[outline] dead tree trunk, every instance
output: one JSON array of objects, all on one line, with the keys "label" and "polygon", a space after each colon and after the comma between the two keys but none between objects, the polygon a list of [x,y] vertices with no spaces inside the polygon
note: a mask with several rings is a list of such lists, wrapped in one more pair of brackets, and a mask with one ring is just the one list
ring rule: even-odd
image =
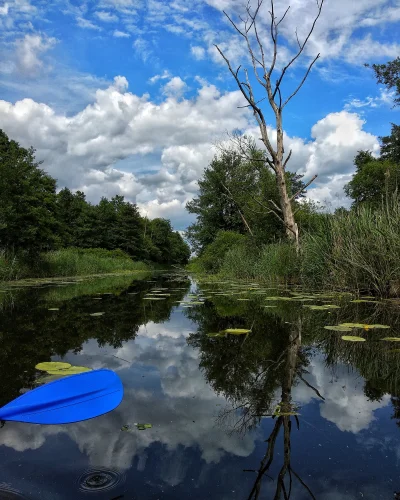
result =
[{"label": "dead tree trunk", "polygon": [[[256,101],[248,75],[245,69],[245,82],[239,76],[240,65],[235,72],[228,59],[216,44],[215,47],[224,59],[240,90],[248,103],[246,107],[251,108],[261,131],[261,140],[265,146],[268,154],[266,162],[275,173],[280,200],[280,207],[276,212],[276,206],[270,209],[281,220],[285,227],[287,236],[290,240],[296,242],[297,250],[299,246],[299,231],[295,220],[293,208],[291,202],[294,198],[289,196],[286,181],[285,173],[287,164],[291,156],[292,151],[284,158],[283,128],[282,121],[282,112],[287,103],[295,96],[304,83],[313,65],[321,54],[316,56],[309,65],[301,81],[285,101],[282,100],[281,84],[286,72],[302,53],[313,31],[321,12],[324,0],[316,0],[317,6],[317,14],[308,34],[301,44],[296,34],[298,47],[297,52],[281,71],[274,86],[271,81],[277,60],[278,46],[278,27],[284,19],[290,7],[285,12],[279,22],[275,16],[274,9],[274,0],[271,0],[271,10],[269,11],[271,19],[270,28],[270,34],[273,44],[273,52],[271,56],[271,60],[267,63],[264,50],[257,27],[257,16],[264,0],[257,0],[257,6],[254,12],[251,12],[249,0],[246,7],[247,16],[243,29],[239,29],[228,14],[224,13],[235,29],[245,40],[252,63],[254,73],[258,83],[263,87],[267,95],[262,100],[267,99],[274,114],[277,137],[276,147],[274,148],[269,137],[264,113],[258,105],[260,101]],[[251,44],[249,33],[253,29],[256,42],[257,56]]]}]

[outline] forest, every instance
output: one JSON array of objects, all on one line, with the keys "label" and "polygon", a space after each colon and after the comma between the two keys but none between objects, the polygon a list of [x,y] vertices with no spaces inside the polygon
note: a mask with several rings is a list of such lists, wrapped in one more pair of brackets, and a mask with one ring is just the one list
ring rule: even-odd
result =
[{"label": "forest", "polygon": [[39,167],[41,163],[35,159],[35,150],[22,148],[16,141],[8,138],[4,131],[0,130],[0,279],[10,279],[34,276],[88,274],[95,272],[141,269],[157,265],[186,264],[190,255],[190,248],[178,232],[174,231],[169,220],[160,218],[150,219],[141,216],[136,204],[125,201],[123,196],[115,196],[109,200],[103,196],[97,205],[88,202],[83,191],[74,192],[65,187],[57,192],[57,181]]}]

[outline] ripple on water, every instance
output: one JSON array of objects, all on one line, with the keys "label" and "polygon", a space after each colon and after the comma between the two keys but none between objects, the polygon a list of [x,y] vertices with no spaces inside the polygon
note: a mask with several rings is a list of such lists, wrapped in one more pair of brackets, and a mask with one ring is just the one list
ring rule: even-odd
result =
[{"label": "ripple on water", "polygon": [[78,486],[81,491],[88,492],[96,492],[109,490],[125,482],[125,474],[124,474],[116,470],[98,467],[86,470],[78,479]]},{"label": "ripple on water", "polygon": [[9,486],[0,485],[0,500],[27,500],[27,497],[24,496],[16,490],[13,489],[8,487]]}]

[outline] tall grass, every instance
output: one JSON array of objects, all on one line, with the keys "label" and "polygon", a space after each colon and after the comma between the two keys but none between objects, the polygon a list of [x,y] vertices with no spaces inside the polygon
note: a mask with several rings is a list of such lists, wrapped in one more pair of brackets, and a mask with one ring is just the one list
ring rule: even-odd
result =
[{"label": "tall grass", "polygon": [[43,270],[46,276],[65,276],[86,275],[102,273],[110,273],[120,271],[130,271],[149,270],[148,266],[141,262],[135,262],[126,254],[120,250],[89,249],[68,248],[49,252],[43,255]]},{"label": "tall grass", "polygon": [[0,281],[6,281],[34,277],[40,278],[42,277],[73,276],[132,271],[148,271],[149,267],[144,262],[135,262],[126,254],[120,250],[90,249],[67,248],[48,252],[36,257],[35,259],[10,254],[0,253]]},{"label": "tall grass", "polygon": [[383,296],[390,293],[390,287],[400,280],[400,204],[398,199],[394,198],[379,210],[372,211],[369,207],[362,207],[358,210],[327,218],[318,230],[312,234],[305,235],[302,242],[302,255],[301,278],[304,283],[308,285],[327,286],[337,288],[347,288],[355,290],[369,290]]},{"label": "tall grass", "polygon": [[[234,244],[213,262],[218,262],[217,272],[203,265],[203,256],[194,263],[194,270],[216,272],[226,277],[263,280],[274,282],[299,283],[309,288],[326,288],[356,291],[368,291],[380,296],[400,296],[400,199],[395,195],[392,199],[387,199],[379,210],[363,207],[352,211],[335,214],[321,214],[314,223],[313,231],[303,234],[301,241],[301,253],[297,255],[294,246],[286,242],[270,244],[257,250],[246,241]],[[212,261],[211,244],[205,252],[208,262]]]}]

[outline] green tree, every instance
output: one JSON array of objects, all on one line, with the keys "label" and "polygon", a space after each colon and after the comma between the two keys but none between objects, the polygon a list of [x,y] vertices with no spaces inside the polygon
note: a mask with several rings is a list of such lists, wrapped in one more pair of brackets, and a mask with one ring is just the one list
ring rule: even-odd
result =
[{"label": "green tree", "polygon": [[383,144],[382,149],[384,154],[379,158],[373,158],[371,151],[359,151],[354,160],[356,171],[350,182],[345,185],[344,190],[347,196],[353,199],[353,208],[363,205],[367,205],[373,208],[377,208],[382,206],[382,201],[396,193],[400,183],[400,163],[395,163],[393,159],[396,153],[396,140],[390,136],[382,139]]},{"label": "green tree", "polygon": [[[235,149],[223,149],[220,155],[215,156],[199,181],[199,196],[188,203],[186,207],[189,212],[197,215],[197,221],[188,228],[186,235],[195,251],[200,255],[208,245],[214,241],[218,231],[231,231],[241,234],[251,234],[256,244],[260,245],[284,238],[285,231],[281,221],[272,211],[270,207],[277,207],[279,203],[279,195],[274,174],[271,168],[265,166],[265,153],[255,147],[255,143],[251,143],[244,155]],[[296,200],[304,196],[304,184],[301,176],[295,173],[286,172],[286,186],[290,197],[294,196],[293,206],[302,209]]]},{"label": "green tree", "polygon": [[28,149],[23,148],[15,141],[8,138],[4,131],[0,130],[0,247],[8,250],[23,251],[31,254],[35,254],[41,251],[50,249],[57,245],[58,239],[56,234],[58,227],[56,216],[56,180],[39,168],[40,162],[35,161],[35,151],[32,147]]},{"label": "green tree", "polygon": [[400,164],[400,126],[393,123],[391,125],[391,133],[389,136],[379,137],[381,144],[381,149],[380,151],[382,159],[389,160],[394,163],[398,165]]},{"label": "green tree", "polygon": [[366,67],[371,67],[373,70],[378,83],[384,84],[389,90],[393,89],[395,90],[394,107],[400,105],[400,57],[397,58],[384,64],[374,64],[371,66],[369,64],[365,64]]}]

